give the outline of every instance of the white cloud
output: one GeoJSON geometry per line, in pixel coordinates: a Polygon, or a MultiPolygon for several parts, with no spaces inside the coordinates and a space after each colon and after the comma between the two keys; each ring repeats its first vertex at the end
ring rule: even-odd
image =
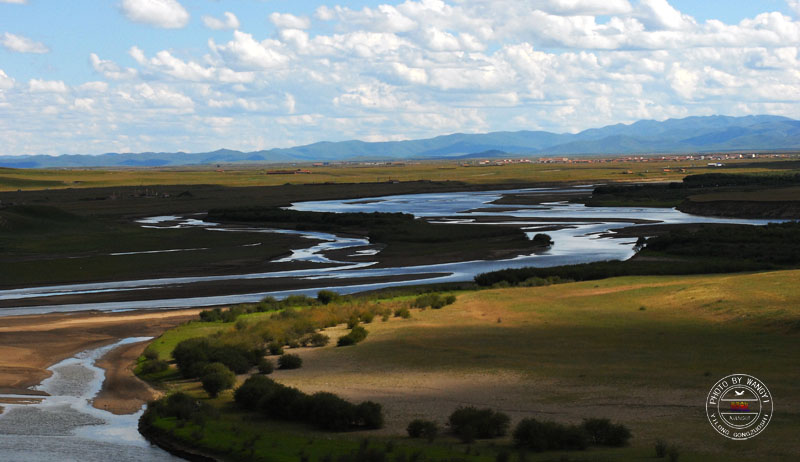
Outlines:
{"type": "Polygon", "coordinates": [[[47,53],[50,51],[43,43],[34,41],[28,38],[23,36],[5,32],[0,42],[4,47],[10,51],[21,53],[27,53],[42,54],[47,53]]]}
{"type": "Polygon", "coordinates": [[[282,66],[288,61],[288,57],[279,50],[282,46],[280,42],[270,39],[259,42],[253,39],[253,35],[238,31],[234,31],[234,39],[224,45],[217,45],[213,40],[209,40],[209,47],[233,67],[239,70],[258,70],[273,69],[282,66]]]}
{"type": "Polygon", "coordinates": [[[284,96],[284,106],[286,110],[289,114],[294,114],[296,111],[296,99],[292,94],[287,92],[284,96]]]}
{"type": "Polygon", "coordinates": [[[667,0],[640,0],[639,8],[637,14],[647,26],[653,28],[671,30],[677,30],[686,29],[692,27],[695,23],[693,18],[680,12],[669,4],[667,0]]]}
{"type": "Polygon", "coordinates": [[[1,68],[0,70],[0,90],[8,90],[14,87],[15,83],[15,80],[7,75],[1,68]]]}
{"type": "Polygon", "coordinates": [[[298,16],[288,13],[280,13],[274,12],[269,15],[269,19],[277,28],[298,29],[308,29],[310,26],[310,20],[306,17],[298,16]]]}
{"type": "Polygon", "coordinates": [[[190,16],[186,9],[177,0],[123,0],[121,6],[123,12],[128,19],[135,22],[147,24],[155,27],[172,29],[177,28],[183,28],[188,24],[190,16]]]}
{"type": "Polygon", "coordinates": [[[233,29],[237,29],[240,27],[240,23],[238,19],[234,13],[230,12],[225,12],[222,19],[220,19],[210,16],[203,16],[203,22],[208,28],[216,30],[233,29]]]}
{"type": "Polygon", "coordinates": [[[104,93],[108,91],[108,85],[106,82],[98,81],[92,81],[79,85],[78,89],[82,91],[92,92],[99,93],[104,93]]]}
{"type": "Polygon", "coordinates": [[[154,106],[163,107],[170,107],[189,110],[193,109],[194,103],[192,99],[178,91],[173,90],[165,86],[158,86],[154,87],[146,83],[142,83],[135,87],[139,95],[154,106]]]}
{"type": "Polygon", "coordinates": [[[27,0],[0,0],[0,3],[19,4],[26,4],[27,2],[27,0]]]}
{"type": "Polygon", "coordinates": [[[34,92],[65,93],[69,91],[67,85],[62,81],[51,81],[36,79],[31,79],[29,82],[29,91],[34,92]]]}
{"type": "Polygon", "coordinates": [[[138,71],[132,68],[122,68],[112,61],[100,59],[95,53],[90,53],[90,63],[95,71],[102,74],[107,78],[114,80],[129,80],[138,77],[138,71]]]}

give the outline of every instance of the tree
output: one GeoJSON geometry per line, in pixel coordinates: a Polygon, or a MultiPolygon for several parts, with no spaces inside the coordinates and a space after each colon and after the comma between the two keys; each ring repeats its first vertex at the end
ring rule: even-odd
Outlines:
{"type": "Polygon", "coordinates": [[[201,378],[202,387],[212,398],[216,398],[221,391],[231,388],[235,382],[235,374],[223,364],[218,362],[208,364],[203,371],[201,378]]]}

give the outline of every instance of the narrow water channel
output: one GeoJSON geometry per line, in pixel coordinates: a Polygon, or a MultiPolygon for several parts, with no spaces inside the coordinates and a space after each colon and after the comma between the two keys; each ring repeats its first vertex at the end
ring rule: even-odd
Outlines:
{"type": "Polygon", "coordinates": [[[85,462],[136,462],[147,461],[162,462],[182,460],[150,444],[138,433],[137,426],[142,410],[134,414],[117,416],[109,412],[92,407],[91,401],[100,390],[105,376],[104,370],[95,365],[96,361],[114,348],[124,345],[149,340],[149,336],[143,338],[128,338],[114,344],[80,353],[48,368],[53,374],[34,389],[50,394],[37,404],[4,404],[4,412],[0,416],[0,461],[28,462],[64,462],[68,461],[85,462]]]}

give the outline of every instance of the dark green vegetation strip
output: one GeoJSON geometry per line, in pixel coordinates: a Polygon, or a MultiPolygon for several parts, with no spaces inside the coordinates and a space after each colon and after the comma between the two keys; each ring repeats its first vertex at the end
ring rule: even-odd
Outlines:
{"type": "Polygon", "coordinates": [[[54,207],[38,205],[27,205],[0,208],[0,286],[15,287],[27,285],[68,282],[99,281],[141,277],[204,275],[261,266],[264,262],[286,253],[302,239],[296,236],[249,233],[225,233],[209,232],[203,229],[146,229],[136,224],[122,223],[115,220],[79,216],[54,207]],[[111,255],[117,253],[164,251],[172,249],[186,249],[178,252],[111,255]]]}
{"type": "Polygon", "coordinates": [[[580,200],[589,206],[634,206],[657,207],[676,207],[683,212],[713,216],[724,216],[750,218],[800,218],[800,198],[794,203],[790,201],[768,201],[770,192],[775,189],[800,185],[800,173],[770,172],[762,174],[739,174],[717,173],[686,176],[681,183],[624,185],[616,184],[597,187],[590,198],[580,200]],[[734,204],[724,204],[725,199],[700,203],[690,200],[690,196],[713,193],[732,194],[744,193],[763,195],[764,200],[755,204],[742,204],[742,201],[730,201],[734,204]]]}
{"type": "Polygon", "coordinates": [[[474,281],[482,286],[489,286],[497,284],[524,285],[546,285],[540,281],[563,282],[602,279],[612,277],[638,275],[673,275],[721,273],[794,268],[800,266],[800,222],[788,222],[763,226],[737,225],[718,225],[710,224],[698,225],[689,230],[678,229],[640,242],[644,247],[635,258],[625,261],[609,261],[545,268],[531,268],[509,269],[477,275],[474,281]]]}
{"type": "Polygon", "coordinates": [[[291,227],[295,229],[366,234],[371,241],[390,244],[395,242],[439,243],[455,241],[493,239],[497,238],[515,240],[521,242],[528,241],[526,234],[516,227],[463,225],[459,224],[432,224],[424,220],[415,219],[413,215],[402,213],[346,213],[314,212],[287,210],[275,207],[246,207],[233,209],[216,209],[209,211],[208,218],[212,220],[223,221],[256,222],[279,227],[291,227]]]}

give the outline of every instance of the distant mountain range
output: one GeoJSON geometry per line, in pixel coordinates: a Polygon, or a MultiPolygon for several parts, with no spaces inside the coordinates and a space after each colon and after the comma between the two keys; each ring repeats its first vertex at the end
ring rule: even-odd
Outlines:
{"type": "Polygon", "coordinates": [[[281,163],[324,162],[355,160],[381,160],[528,156],[533,157],[546,157],[550,156],[666,153],[783,150],[800,150],[800,121],[778,116],[761,115],[741,117],[716,116],[692,117],[662,121],[643,120],[629,125],[621,124],[586,130],[576,134],[560,134],[542,131],[495,132],[484,134],[454,134],[419,140],[380,142],[347,141],[337,142],[322,142],[296,147],[246,152],[224,149],[202,153],[175,152],[111,153],[96,155],[68,155],[52,156],[42,155],[0,156],[0,167],[24,168],[71,167],[127,167],[165,166],[230,163],[281,163]]]}

